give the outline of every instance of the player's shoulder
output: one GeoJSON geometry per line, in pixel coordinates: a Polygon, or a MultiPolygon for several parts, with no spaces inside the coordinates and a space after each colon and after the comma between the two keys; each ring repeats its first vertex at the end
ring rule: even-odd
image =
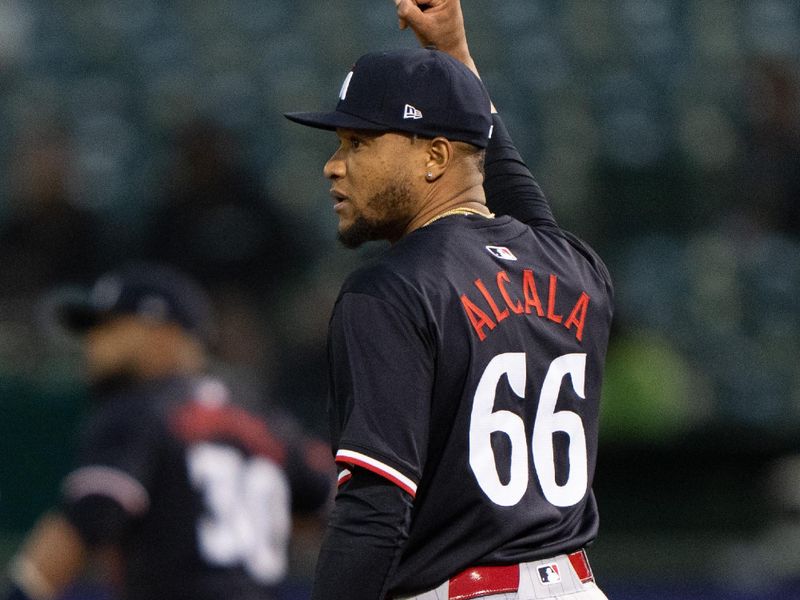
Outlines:
{"type": "Polygon", "coordinates": [[[419,259],[422,254],[413,245],[403,244],[397,244],[384,252],[358,267],[346,278],[342,288],[343,293],[360,293],[372,295],[378,295],[392,292],[409,285],[415,277],[421,266],[419,259]]]}
{"type": "Polygon", "coordinates": [[[153,427],[166,421],[172,407],[181,403],[191,396],[194,383],[191,377],[180,376],[146,381],[132,382],[94,393],[94,408],[91,413],[92,420],[98,423],[108,423],[123,422],[139,427],[153,427]]]}
{"type": "Polygon", "coordinates": [[[452,219],[435,222],[431,226],[411,232],[381,254],[352,272],[343,285],[342,292],[361,293],[376,296],[399,298],[409,295],[419,298],[447,289],[447,274],[457,273],[460,266],[471,264],[489,256],[486,250],[487,231],[501,229],[503,239],[520,234],[526,227],[509,219],[501,218],[494,220],[474,219],[469,221],[452,219]]]}
{"type": "Polygon", "coordinates": [[[182,443],[189,445],[204,442],[223,443],[234,446],[252,455],[261,455],[275,460],[280,464],[284,463],[286,452],[286,441],[282,435],[276,432],[273,421],[268,421],[265,413],[249,406],[234,394],[227,383],[215,377],[205,376],[193,381],[178,403],[165,403],[169,411],[167,422],[171,434],[182,443]]]}
{"type": "Polygon", "coordinates": [[[534,235],[543,236],[558,240],[559,244],[566,248],[574,258],[575,262],[589,269],[593,275],[606,288],[609,295],[613,297],[613,282],[607,266],[597,252],[583,239],[571,232],[553,223],[546,225],[530,227],[534,235]]]}
{"type": "Polygon", "coordinates": [[[613,293],[613,282],[609,271],[605,263],[596,251],[586,242],[571,232],[562,229],[561,234],[564,238],[581,256],[586,262],[599,276],[608,289],[610,293],[613,293]]]}
{"type": "Polygon", "coordinates": [[[159,411],[152,395],[146,393],[137,385],[130,384],[100,391],[95,391],[92,395],[92,403],[89,411],[82,422],[80,432],[80,442],[85,451],[90,453],[99,448],[107,448],[111,446],[128,446],[137,440],[152,439],[161,436],[165,431],[165,421],[163,413],[159,411]]]}

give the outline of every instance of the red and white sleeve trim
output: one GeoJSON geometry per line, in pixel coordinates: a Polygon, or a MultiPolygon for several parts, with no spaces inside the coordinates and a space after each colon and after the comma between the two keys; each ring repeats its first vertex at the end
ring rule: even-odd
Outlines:
{"type": "MultiPolygon", "coordinates": [[[[392,467],[375,459],[361,453],[349,450],[339,450],[336,454],[335,458],[336,462],[362,467],[383,477],[395,484],[407,492],[414,498],[417,491],[417,484],[407,477],[392,467]]],[[[340,473],[340,483],[344,483],[341,479],[340,473]]]]}
{"type": "Polygon", "coordinates": [[[89,495],[102,495],[112,499],[122,506],[125,511],[134,516],[144,514],[149,507],[150,501],[148,492],[140,482],[123,471],[111,467],[101,466],[88,466],[77,469],[66,477],[63,486],[63,491],[67,499],[74,501],[78,500],[89,495]]]}
{"type": "Polygon", "coordinates": [[[342,469],[338,475],[337,482],[337,486],[341,486],[346,482],[352,477],[352,472],[348,469],[342,469]]]}

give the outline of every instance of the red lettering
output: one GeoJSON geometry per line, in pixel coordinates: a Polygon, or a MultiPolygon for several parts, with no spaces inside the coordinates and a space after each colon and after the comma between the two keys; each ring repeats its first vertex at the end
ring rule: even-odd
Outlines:
{"type": "Polygon", "coordinates": [[[466,295],[461,295],[461,301],[465,311],[471,323],[477,334],[480,341],[482,341],[486,338],[486,334],[483,330],[483,327],[487,327],[491,330],[495,329],[496,324],[492,321],[490,317],[472,302],[466,295]]]}
{"type": "Polygon", "coordinates": [[[500,311],[495,301],[492,297],[481,279],[477,279],[474,283],[486,300],[493,312],[494,316],[498,323],[502,321],[509,316],[509,310],[507,309],[500,311]]]}
{"type": "Polygon", "coordinates": [[[538,295],[534,278],[533,270],[527,269],[523,271],[523,290],[525,302],[525,314],[531,314],[531,307],[534,307],[538,316],[543,317],[544,313],[540,299],[538,295]]]}
{"type": "Polygon", "coordinates": [[[473,283],[485,301],[480,307],[465,294],[460,296],[463,308],[480,341],[484,341],[497,326],[511,315],[531,315],[534,309],[539,318],[546,318],[553,323],[560,324],[582,342],[585,329],[590,297],[585,291],[581,292],[565,321],[562,313],[557,312],[558,276],[550,273],[548,283],[547,307],[545,308],[539,296],[534,269],[524,269],[522,273],[522,298],[513,286],[510,291],[511,278],[508,271],[502,270],[496,273],[496,291],[493,287],[491,292],[479,277],[473,283]],[[492,294],[502,297],[500,306],[492,294]],[[489,311],[483,309],[488,305],[489,311]]]}
{"type": "Polygon", "coordinates": [[[557,285],[557,276],[551,273],[549,280],[548,306],[547,311],[547,318],[556,323],[561,323],[562,319],[562,315],[555,314],[555,309],[557,285]]]}
{"type": "Polygon", "coordinates": [[[576,327],[576,339],[581,342],[585,323],[586,316],[590,298],[588,294],[582,292],[566,322],[563,325],[569,330],[574,324],[576,327]]]}
{"type": "Polygon", "coordinates": [[[506,271],[500,271],[497,275],[497,286],[500,291],[501,295],[509,308],[511,310],[516,314],[521,314],[524,310],[522,302],[518,300],[516,302],[511,299],[505,287],[505,283],[510,283],[510,278],[506,271]]]}

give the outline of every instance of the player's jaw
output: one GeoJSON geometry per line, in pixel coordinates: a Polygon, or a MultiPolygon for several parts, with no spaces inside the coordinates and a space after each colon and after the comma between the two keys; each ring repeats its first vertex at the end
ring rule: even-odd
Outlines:
{"type": "Polygon", "coordinates": [[[403,236],[413,215],[414,202],[409,186],[400,181],[388,182],[381,190],[371,194],[362,204],[349,197],[337,204],[337,213],[339,217],[338,238],[345,247],[356,248],[369,241],[386,240],[394,243],[403,236]]]}

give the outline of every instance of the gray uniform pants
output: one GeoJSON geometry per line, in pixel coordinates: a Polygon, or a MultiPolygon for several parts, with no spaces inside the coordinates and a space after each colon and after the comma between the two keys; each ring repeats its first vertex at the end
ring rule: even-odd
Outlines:
{"type": "MultiPolygon", "coordinates": [[[[606,596],[593,581],[582,582],[566,555],[560,555],[555,557],[539,561],[520,564],[519,590],[512,592],[481,595],[477,600],[607,600],[606,596]]],[[[451,600],[449,580],[431,591],[397,600],[451,600]]]]}

